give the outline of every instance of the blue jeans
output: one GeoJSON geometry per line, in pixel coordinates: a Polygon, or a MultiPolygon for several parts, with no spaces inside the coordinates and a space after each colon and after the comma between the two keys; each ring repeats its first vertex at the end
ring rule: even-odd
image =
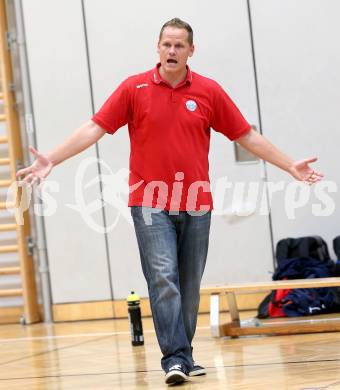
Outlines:
{"type": "Polygon", "coordinates": [[[131,208],[131,213],[134,223],[140,254],[143,272],[147,282],[154,324],[157,337],[163,356],[161,362],[162,367],[165,371],[174,364],[183,364],[188,371],[192,368],[193,361],[192,354],[192,342],[196,327],[200,296],[200,284],[206,261],[208,248],[211,212],[195,213],[180,212],[173,216],[169,211],[136,206],[131,208]],[[145,215],[149,216],[145,220],[145,215]]]}

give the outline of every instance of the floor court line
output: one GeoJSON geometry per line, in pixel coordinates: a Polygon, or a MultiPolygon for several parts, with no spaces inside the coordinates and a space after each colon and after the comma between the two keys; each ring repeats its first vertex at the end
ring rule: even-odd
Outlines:
{"type": "MultiPolygon", "coordinates": [[[[121,335],[129,335],[131,331],[122,331],[118,332],[113,332],[91,333],[84,333],[64,335],[60,335],[52,336],[54,335],[46,336],[37,336],[27,337],[13,338],[0,339],[0,343],[6,343],[22,341],[46,340],[53,339],[75,338],[76,337],[98,337],[105,336],[105,337],[121,335]]],[[[195,328],[198,330],[207,329],[211,328],[208,326],[204,326],[203,327],[199,327],[195,328]]],[[[154,330],[146,330],[142,333],[155,333],[154,330]]]]}
{"type": "Polygon", "coordinates": [[[46,354],[53,352],[59,351],[72,348],[92,342],[97,341],[107,338],[111,336],[104,336],[102,337],[96,338],[89,340],[66,346],[57,348],[53,348],[49,350],[42,351],[31,355],[25,356],[15,359],[5,362],[0,363],[0,367],[5,365],[8,364],[13,363],[31,358],[32,358],[46,354]]]}

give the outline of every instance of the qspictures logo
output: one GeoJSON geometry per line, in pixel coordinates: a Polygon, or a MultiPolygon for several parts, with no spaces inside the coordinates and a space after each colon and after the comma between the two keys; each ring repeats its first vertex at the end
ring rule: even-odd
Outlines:
{"type": "MultiPolygon", "coordinates": [[[[86,224],[93,230],[99,233],[107,233],[113,230],[118,224],[122,220],[132,225],[132,219],[127,205],[129,195],[142,188],[143,198],[142,206],[146,206],[142,213],[146,224],[152,224],[152,215],[160,212],[165,209],[168,199],[170,205],[175,205],[170,212],[174,214],[179,213],[178,206],[183,195],[183,183],[185,176],[183,172],[176,172],[173,183],[166,183],[162,181],[152,181],[147,183],[142,179],[130,187],[128,183],[129,171],[125,166],[114,172],[104,160],[91,157],[83,159],[77,169],[74,182],[74,195],[72,200],[64,205],[80,215],[86,224]],[[100,224],[94,215],[104,207],[108,208],[112,217],[107,226],[100,224]],[[99,191],[91,187],[100,186],[100,196],[90,200],[87,194],[92,191],[95,195],[99,191]],[[151,199],[157,199],[157,204],[155,208],[148,207],[151,199]],[[100,175],[96,174],[99,167],[100,175]]],[[[311,186],[301,182],[295,181],[287,182],[283,181],[273,182],[253,181],[249,182],[239,181],[229,181],[227,176],[216,178],[213,184],[203,181],[192,182],[186,192],[186,208],[189,214],[194,216],[204,214],[209,208],[207,204],[196,208],[199,191],[207,192],[211,190],[214,200],[214,206],[213,215],[223,216],[230,224],[243,217],[248,217],[254,215],[269,215],[273,201],[279,202],[287,219],[292,220],[296,219],[299,210],[308,208],[308,213],[316,217],[330,217],[336,210],[336,203],[334,199],[337,195],[338,187],[336,182],[323,180],[311,186]]],[[[33,187],[19,181],[13,183],[8,190],[6,202],[8,212],[15,216],[17,224],[23,224],[23,214],[31,205],[33,187]]],[[[58,212],[58,203],[55,198],[55,194],[62,191],[62,184],[56,181],[49,180],[35,188],[36,197],[41,201],[33,205],[33,212],[37,215],[47,217],[51,216],[58,212]]]]}

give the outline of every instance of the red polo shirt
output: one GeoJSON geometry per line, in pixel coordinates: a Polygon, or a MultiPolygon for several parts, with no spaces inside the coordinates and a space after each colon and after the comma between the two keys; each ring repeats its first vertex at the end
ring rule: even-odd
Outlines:
{"type": "Polygon", "coordinates": [[[144,73],[129,77],[118,87],[94,116],[92,120],[111,134],[128,123],[131,147],[130,158],[130,174],[129,183],[130,187],[129,206],[143,206],[163,208],[167,210],[212,210],[212,203],[208,174],[209,166],[208,157],[210,141],[210,127],[233,140],[245,135],[250,130],[250,126],[230,98],[218,83],[191,71],[188,66],[186,79],[174,88],[161,78],[158,70],[160,63],[155,68],[144,73]]]}

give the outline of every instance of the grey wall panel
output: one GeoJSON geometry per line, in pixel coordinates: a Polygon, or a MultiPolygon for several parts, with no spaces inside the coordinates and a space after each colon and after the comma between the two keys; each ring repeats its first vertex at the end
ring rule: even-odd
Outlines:
{"type": "MultiPolygon", "coordinates": [[[[96,110],[124,78],[132,74],[141,72],[154,66],[158,59],[156,51],[156,46],[161,25],[166,21],[176,16],[188,21],[194,29],[196,48],[196,52],[190,62],[192,69],[219,81],[232,97],[251,123],[258,124],[256,101],[246,1],[233,0],[209,2],[196,0],[164,2],[154,1],[143,2],[131,1],[123,3],[106,0],[95,2],[87,0],[85,4],[92,76],[96,110]]],[[[213,221],[210,252],[203,284],[210,284],[231,281],[263,280],[269,277],[268,272],[272,269],[271,247],[267,215],[263,217],[256,214],[249,217],[235,218],[232,223],[222,216],[214,216],[213,221]]],[[[108,234],[115,299],[125,297],[130,289],[137,288],[139,293],[146,296],[146,287],[139,262],[137,246],[132,226],[121,216],[118,225],[108,234]]],[[[218,134],[213,134],[210,155],[212,185],[221,176],[228,176],[229,180],[247,181],[259,181],[261,174],[260,164],[244,165],[236,165],[234,161],[233,145],[218,134]]],[[[100,142],[100,155],[115,173],[124,168],[128,168],[129,144],[127,129],[123,127],[112,137],[107,135],[100,142]]],[[[106,215],[110,226],[117,216],[117,208],[107,204],[106,215]]],[[[231,194],[226,194],[224,201],[224,208],[228,208],[231,194]]]]}
{"type": "MultiPolygon", "coordinates": [[[[42,1],[23,2],[28,54],[37,137],[37,146],[41,152],[47,152],[60,143],[78,126],[89,119],[91,114],[91,105],[82,13],[80,1],[42,1]]],[[[75,178],[80,164],[84,159],[95,156],[95,148],[91,146],[89,150],[55,168],[49,179],[59,183],[59,191],[51,194],[57,203],[57,212],[45,218],[48,250],[53,299],[54,303],[101,300],[111,299],[104,236],[94,231],[83,219],[82,215],[66,205],[75,203],[75,178]]],[[[98,184],[83,190],[87,203],[101,197],[98,184]]],[[[83,186],[99,174],[96,164],[91,164],[84,177],[83,186]]],[[[92,216],[98,224],[103,224],[101,210],[97,210],[92,216]]]]}
{"type": "MultiPolygon", "coordinates": [[[[264,133],[275,143],[292,156],[298,159],[318,155],[319,161],[314,167],[325,173],[325,180],[333,182],[328,189],[340,188],[338,153],[340,140],[339,115],[340,87],[340,48],[338,42],[340,27],[338,20],[340,12],[340,3],[336,0],[303,0],[298,2],[291,0],[282,1],[260,0],[251,0],[254,30],[256,56],[258,67],[259,85],[264,133]]],[[[326,197],[315,194],[316,189],[312,187],[310,198],[302,199],[296,193],[296,199],[300,199],[303,206],[287,214],[287,206],[289,199],[289,192],[278,192],[273,199],[273,226],[275,241],[283,237],[319,234],[326,238],[331,247],[331,239],[340,233],[339,224],[340,213],[339,206],[340,196],[338,191],[333,193],[323,190],[330,197],[329,210],[330,215],[316,216],[312,208],[319,204],[323,213],[327,215],[326,197]]],[[[269,168],[269,176],[272,181],[285,180],[285,187],[290,182],[285,175],[273,168],[269,168]]]]}

